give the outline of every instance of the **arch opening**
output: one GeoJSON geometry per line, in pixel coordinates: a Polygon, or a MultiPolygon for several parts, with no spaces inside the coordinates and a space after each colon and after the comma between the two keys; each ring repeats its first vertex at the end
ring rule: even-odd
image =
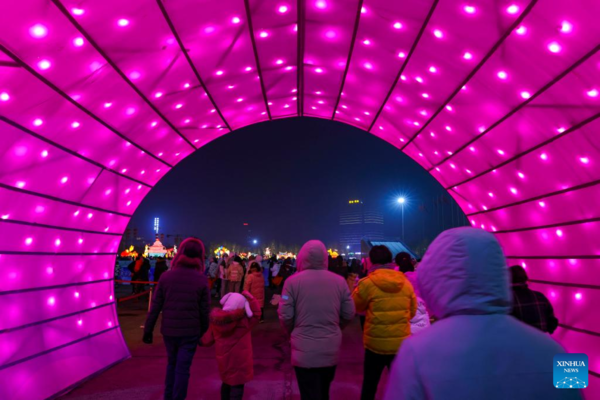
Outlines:
{"type": "Polygon", "coordinates": [[[0,248],[0,313],[5,316],[0,325],[0,380],[10,383],[0,388],[0,398],[47,398],[129,356],[116,323],[112,277],[118,241],[136,207],[162,176],[193,151],[232,130],[262,121],[293,116],[311,116],[345,122],[374,134],[406,153],[441,182],[477,227],[495,232],[511,262],[524,264],[536,287],[552,300],[562,324],[554,335],[569,351],[589,354],[594,388],[599,381],[600,319],[594,318],[593,305],[599,296],[600,224],[600,184],[598,118],[600,114],[600,27],[596,21],[600,5],[592,1],[520,1],[470,5],[459,1],[422,0],[407,5],[383,0],[353,0],[280,2],[251,0],[196,1],[93,1],[29,0],[8,4],[0,15],[0,248]]]}

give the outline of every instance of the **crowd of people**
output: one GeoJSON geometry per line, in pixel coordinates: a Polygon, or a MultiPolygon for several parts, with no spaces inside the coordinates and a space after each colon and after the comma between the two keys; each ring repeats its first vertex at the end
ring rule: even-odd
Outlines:
{"type": "Polygon", "coordinates": [[[506,259],[495,237],[488,232],[471,228],[457,228],[444,232],[433,242],[420,264],[407,253],[392,254],[386,246],[374,246],[365,260],[332,259],[321,241],[311,240],[302,247],[296,259],[263,259],[257,255],[245,260],[237,255],[226,255],[206,261],[204,246],[200,240],[191,237],[182,243],[169,271],[161,275],[144,328],[144,342],[152,343],[155,324],[162,311],[161,331],[168,356],[164,399],[185,399],[193,356],[197,346],[214,346],[222,383],[221,399],[243,399],[244,385],[253,380],[252,328],[264,318],[265,288],[270,287],[276,293],[278,318],[291,343],[291,359],[302,400],[327,400],[339,360],[343,329],[359,315],[363,332],[364,357],[361,400],[375,400],[383,369],[388,369],[389,375],[384,400],[407,399],[530,399],[581,398],[580,391],[557,391],[552,384],[553,356],[566,351],[549,336],[559,324],[545,295],[527,288],[527,275],[521,265],[507,268],[506,259]],[[210,309],[212,291],[223,307],[210,309]]]}

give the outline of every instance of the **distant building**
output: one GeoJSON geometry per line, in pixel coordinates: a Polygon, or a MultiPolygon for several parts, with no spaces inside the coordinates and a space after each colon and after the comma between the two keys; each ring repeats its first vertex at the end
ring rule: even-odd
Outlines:
{"type": "Polygon", "coordinates": [[[340,238],[341,252],[349,251],[354,252],[360,251],[361,239],[365,238],[372,240],[380,241],[384,239],[384,221],[383,214],[380,210],[373,206],[365,205],[363,201],[354,199],[347,202],[342,208],[339,221],[340,227],[340,238]]]}

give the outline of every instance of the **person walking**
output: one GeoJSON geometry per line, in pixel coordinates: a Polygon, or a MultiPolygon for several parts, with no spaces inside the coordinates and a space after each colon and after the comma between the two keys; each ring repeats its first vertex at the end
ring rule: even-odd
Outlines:
{"type": "Polygon", "coordinates": [[[553,308],[549,300],[542,293],[529,289],[527,284],[528,278],[527,274],[524,268],[520,265],[510,266],[510,272],[512,284],[513,307],[510,314],[516,318],[544,332],[552,334],[558,326],[558,320],[554,314],[553,308]]]}
{"type": "Polygon", "coordinates": [[[354,318],[355,309],[348,287],[343,278],[327,270],[327,251],[325,245],[317,240],[311,240],[304,244],[299,252],[297,260],[298,272],[286,280],[278,309],[280,323],[286,332],[291,335],[291,345],[292,349],[291,362],[294,367],[302,400],[328,400],[330,386],[334,378],[342,340],[342,328],[354,318]]]}
{"type": "Polygon", "coordinates": [[[258,323],[261,313],[258,302],[249,292],[245,291],[241,294],[232,292],[221,299],[222,309],[217,308],[213,309],[210,315],[211,326],[199,343],[203,346],[210,346],[215,345],[215,350],[220,376],[222,381],[221,392],[221,400],[242,400],[244,391],[244,385],[253,379],[253,352],[251,336],[251,329],[258,323]]]}
{"type": "Polygon", "coordinates": [[[223,258],[219,266],[219,276],[221,283],[221,288],[220,297],[222,298],[228,293],[229,285],[227,278],[227,262],[226,258],[223,258]]]}
{"type": "Polygon", "coordinates": [[[239,293],[240,291],[243,275],[244,277],[244,270],[242,264],[242,260],[239,256],[235,256],[232,262],[227,269],[227,278],[229,285],[228,293],[229,292],[239,293]]]}
{"type": "Polygon", "coordinates": [[[167,366],[164,397],[167,400],[182,400],[186,398],[192,360],[201,337],[208,330],[209,324],[210,293],[206,276],[203,274],[205,253],[204,244],[197,238],[188,238],[181,243],[179,250],[172,262],[172,268],[161,276],[144,327],[143,342],[149,344],[153,343],[153,332],[158,318],[162,311],[161,333],[167,352],[167,366]]]}
{"type": "Polygon", "coordinates": [[[414,265],[414,262],[410,254],[403,252],[399,252],[395,258],[395,263],[399,269],[409,281],[413,287],[417,300],[417,312],[414,318],[412,318],[410,322],[411,326],[411,334],[415,334],[430,326],[430,317],[426,308],[426,305],[424,301],[420,296],[417,283],[417,276],[414,265]]]}
{"type": "Polygon", "coordinates": [[[158,282],[163,273],[167,271],[168,267],[166,261],[162,256],[161,258],[157,259],[154,270],[153,280],[154,282],[158,282]]]}
{"type": "MultiPolygon", "coordinates": [[[[147,282],[149,279],[150,264],[149,260],[142,256],[138,256],[135,261],[134,261],[128,265],[128,268],[131,273],[131,281],[140,281],[147,282]]],[[[132,283],[133,294],[138,294],[143,292],[145,288],[146,283],[132,283]]]]}
{"type": "Polygon", "coordinates": [[[386,246],[380,245],[372,248],[369,253],[371,264],[367,276],[360,280],[352,295],[357,311],[366,312],[365,323],[363,333],[363,343],[365,348],[364,371],[361,395],[361,400],[374,400],[382,373],[385,367],[389,369],[403,341],[411,335],[410,320],[415,317],[417,308],[417,300],[412,285],[401,272],[394,270],[395,266],[392,262],[392,254],[386,246]]]}
{"type": "Polygon", "coordinates": [[[261,313],[260,322],[264,322],[264,312],[265,290],[264,279],[261,271],[261,267],[259,262],[255,260],[251,263],[248,276],[246,278],[244,286],[244,291],[248,291],[258,302],[261,309],[261,313]]]}
{"type": "Polygon", "coordinates": [[[465,227],[444,231],[433,241],[419,266],[417,279],[420,292],[430,311],[438,320],[428,328],[404,342],[393,365],[384,400],[418,399],[443,400],[483,399],[487,400],[582,399],[580,390],[558,390],[553,385],[553,359],[555,354],[567,352],[560,345],[547,335],[509,315],[511,308],[511,296],[506,259],[498,242],[493,234],[480,229],[465,227]]]}

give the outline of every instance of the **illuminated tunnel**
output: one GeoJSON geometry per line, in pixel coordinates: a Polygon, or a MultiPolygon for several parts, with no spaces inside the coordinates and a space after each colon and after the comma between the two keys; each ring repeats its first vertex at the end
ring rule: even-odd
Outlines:
{"type": "Polygon", "coordinates": [[[534,287],[549,296],[561,324],[554,336],[571,352],[585,352],[590,358],[591,381],[586,395],[600,397],[600,317],[595,310],[600,302],[600,32],[600,2],[593,0],[417,0],[411,1],[373,0],[19,0],[0,3],[0,399],[41,399],[55,396],[130,356],[116,317],[113,277],[115,258],[120,237],[137,206],[159,180],[193,151],[233,130],[262,121],[297,116],[309,116],[344,122],[374,134],[414,159],[447,189],[475,227],[495,232],[511,264],[525,265],[534,287]]]}

